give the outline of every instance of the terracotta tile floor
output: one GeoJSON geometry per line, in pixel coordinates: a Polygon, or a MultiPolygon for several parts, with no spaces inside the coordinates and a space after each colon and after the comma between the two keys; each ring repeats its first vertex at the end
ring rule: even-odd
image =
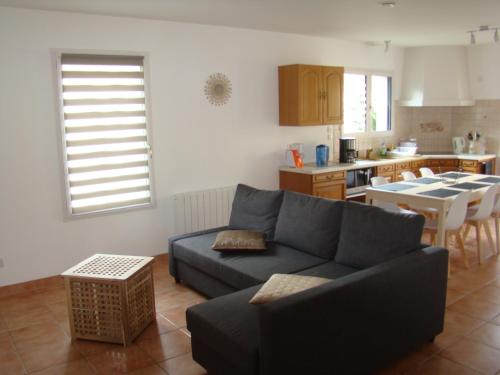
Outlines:
{"type": "Polygon", "coordinates": [[[69,324],[64,289],[61,283],[39,283],[34,287],[16,288],[20,292],[0,298],[0,375],[30,374],[51,375],[101,374],[106,375],[120,374],[147,375],[206,375],[206,371],[192,360],[189,334],[185,327],[185,320],[183,316],[187,307],[205,300],[202,296],[182,285],[177,285],[168,274],[168,256],[158,256],[155,262],[155,286],[157,310],[157,319],[136,340],[130,347],[124,348],[119,345],[80,340],[71,343],[69,332],[69,324]]]}
{"type": "MultiPolygon", "coordinates": [[[[35,287],[18,287],[15,294],[0,297],[0,375],[26,374],[55,375],[91,374],[176,375],[206,375],[205,370],[192,361],[189,334],[185,327],[185,311],[188,306],[204,301],[204,297],[182,285],[176,284],[168,274],[168,256],[158,256],[155,265],[155,287],[157,310],[157,319],[130,347],[79,340],[72,343],[69,336],[69,326],[63,287],[59,282],[37,282],[35,287]]],[[[500,263],[497,257],[492,256],[485,240],[485,253],[490,256],[482,265],[478,264],[474,237],[472,232],[466,243],[471,263],[469,270],[464,268],[460,252],[451,243],[452,276],[449,280],[446,318],[444,332],[436,338],[435,342],[426,344],[390,366],[378,374],[418,374],[439,375],[500,374],[500,263]]]]}

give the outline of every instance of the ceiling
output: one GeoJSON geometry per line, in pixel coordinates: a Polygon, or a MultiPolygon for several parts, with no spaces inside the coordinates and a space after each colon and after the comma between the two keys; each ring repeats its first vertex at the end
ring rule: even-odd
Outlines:
{"type": "MultiPolygon", "coordinates": [[[[500,0],[395,0],[397,4],[394,8],[380,6],[381,0],[0,0],[0,5],[25,8],[144,18],[227,26],[319,36],[372,43],[380,43],[386,40],[391,40],[393,44],[403,46],[466,44],[470,41],[466,31],[477,28],[481,25],[500,26],[500,0]]],[[[493,36],[492,31],[477,34],[477,43],[491,43],[493,36]]]]}

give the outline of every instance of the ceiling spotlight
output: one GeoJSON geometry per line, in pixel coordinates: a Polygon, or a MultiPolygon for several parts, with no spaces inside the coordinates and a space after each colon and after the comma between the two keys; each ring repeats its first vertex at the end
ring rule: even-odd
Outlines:
{"type": "Polygon", "coordinates": [[[391,42],[390,40],[386,40],[385,42],[384,40],[384,51],[386,54],[389,50],[389,47],[391,42]]]}
{"type": "Polygon", "coordinates": [[[472,45],[476,44],[475,32],[476,33],[488,32],[493,31],[493,39],[496,44],[500,41],[498,29],[499,31],[500,27],[500,26],[494,26],[492,27],[488,25],[482,25],[478,27],[480,28],[469,30],[466,32],[470,33],[470,44],[472,45]]]}
{"type": "Polygon", "coordinates": [[[384,2],[380,2],[379,4],[384,7],[394,8],[396,6],[396,2],[394,1],[382,1],[384,2]]]}
{"type": "Polygon", "coordinates": [[[476,40],[474,32],[470,32],[470,43],[471,45],[475,45],[476,44],[476,40]]]}

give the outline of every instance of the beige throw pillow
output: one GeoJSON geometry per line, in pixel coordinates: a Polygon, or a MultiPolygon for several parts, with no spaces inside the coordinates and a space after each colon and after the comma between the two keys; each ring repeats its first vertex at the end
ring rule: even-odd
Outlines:
{"type": "Polygon", "coordinates": [[[310,276],[293,275],[285,274],[274,274],[269,279],[260,289],[249,302],[253,304],[261,304],[274,301],[279,299],[320,285],[332,280],[329,279],[310,276]]]}
{"type": "Polygon", "coordinates": [[[219,232],[212,247],[213,250],[224,252],[233,252],[250,251],[248,252],[262,251],[266,250],[265,237],[265,233],[245,230],[228,230],[226,231],[219,232]]]}

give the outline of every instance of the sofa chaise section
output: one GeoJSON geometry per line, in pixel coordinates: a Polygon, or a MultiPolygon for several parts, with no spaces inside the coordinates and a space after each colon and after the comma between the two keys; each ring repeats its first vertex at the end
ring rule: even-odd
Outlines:
{"type": "Polygon", "coordinates": [[[347,275],[315,288],[262,305],[255,306],[247,303],[259,287],[252,288],[214,299],[187,309],[187,327],[192,333],[193,357],[212,374],[221,375],[239,374],[246,375],[295,375],[310,374],[321,375],[342,374],[369,374],[433,338],[442,331],[444,319],[448,252],[443,248],[425,248],[366,269],[347,275]]]}

